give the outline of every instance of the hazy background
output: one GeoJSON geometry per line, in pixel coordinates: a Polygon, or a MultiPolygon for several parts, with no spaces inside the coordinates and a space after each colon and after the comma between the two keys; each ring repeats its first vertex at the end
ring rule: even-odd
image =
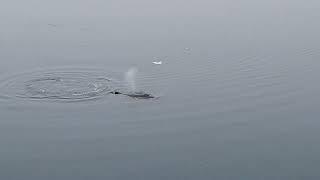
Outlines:
{"type": "Polygon", "coordinates": [[[34,101],[0,98],[0,179],[12,180],[39,179],[79,180],[84,179],[231,179],[319,179],[320,155],[319,127],[320,86],[317,82],[320,66],[319,15],[320,1],[282,0],[257,1],[251,0],[190,1],[174,0],[155,1],[147,0],[118,1],[88,0],[52,1],[38,0],[0,0],[0,79],[3,83],[10,77],[26,72],[56,68],[96,67],[117,73],[116,78],[121,78],[131,66],[138,67],[137,87],[161,97],[157,100],[136,100],[121,96],[110,96],[97,101],[69,103],[34,101]],[[162,60],[164,65],[156,66],[151,63],[156,60],[162,60]]]}

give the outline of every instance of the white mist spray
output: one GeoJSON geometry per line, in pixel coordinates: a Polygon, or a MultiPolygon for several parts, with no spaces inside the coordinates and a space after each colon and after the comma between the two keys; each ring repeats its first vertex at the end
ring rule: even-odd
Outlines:
{"type": "Polygon", "coordinates": [[[128,86],[132,92],[135,92],[136,90],[136,75],[138,71],[137,68],[133,67],[132,67],[126,72],[125,76],[125,80],[128,86]]]}

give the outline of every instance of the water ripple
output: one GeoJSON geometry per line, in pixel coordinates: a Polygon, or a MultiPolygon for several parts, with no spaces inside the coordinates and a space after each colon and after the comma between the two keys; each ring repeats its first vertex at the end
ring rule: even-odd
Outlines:
{"type": "Polygon", "coordinates": [[[119,81],[108,77],[107,74],[101,71],[84,69],[71,69],[65,70],[55,70],[26,73],[10,77],[0,82],[0,90],[1,96],[8,98],[33,99],[68,101],[79,101],[95,99],[103,97],[115,90],[122,89],[124,88],[119,81]]]}

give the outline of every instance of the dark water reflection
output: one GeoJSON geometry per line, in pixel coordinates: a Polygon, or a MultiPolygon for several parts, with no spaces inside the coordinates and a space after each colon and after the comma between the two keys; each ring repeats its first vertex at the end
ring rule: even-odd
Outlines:
{"type": "MultiPolygon", "coordinates": [[[[320,87],[318,82],[320,50],[318,35],[320,25],[317,21],[319,3],[300,5],[297,0],[281,4],[272,1],[261,5],[248,0],[229,4],[224,2],[217,6],[218,2],[188,3],[181,7],[177,0],[164,13],[148,3],[150,10],[134,11],[130,9],[121,16],[114,11],[105,12],[99,5],[94,3],[91,15],[80,12],[87,4],[82,1],[70,15],[63,9],[59,17],[46,5],[42,4],[34,8],[45,15],[40,16],[28,9],[13,10],[17,16],[0,16],[0,144],[0,179],[69,179],[220,179],[318,179],[320,162],[319,122],[319,93],[320,87]],[[100,69],[94,72],[94,76],[86,74],[68,74],[69,80],[52,87],[50,82],[33,84],[31,94],[35,96],[51,95],[76,96],[84,90],[92,94],[81,94],[85,100],[71,102],[32,100],[14,96],[26,91],[21,84],[49,73],[64,69],[88,69],[100,69]],[[111,87],[123,88],[124,73],[131,67],[138,67],[137,88],[159,98],[150,100],[103,94],[111,85],[98,78],[109,77],[120,81],[111,87]],[[163,60],[163,65],[153,65],[154,60],[163,60]],[[182,15],[175,13],[180,7],[182,15]],[[90,85],[93,76],[95,84],[90,85]],[[86,98],[93,95],[100,98],[86,98]]],[[[1,8],[2,15],[8,15],[11,11],[1,8]]],[[[165,3],[156,5],[161,9],[166,9],[165,3]]],[[[59,3],[50,3],[55,10],[59,3]]],[[[14,3],[8,3],[8,7],[13,7],[14,3]]],[[[138,5],[131,4],[134,8],[139,9],[138,5]]]]}

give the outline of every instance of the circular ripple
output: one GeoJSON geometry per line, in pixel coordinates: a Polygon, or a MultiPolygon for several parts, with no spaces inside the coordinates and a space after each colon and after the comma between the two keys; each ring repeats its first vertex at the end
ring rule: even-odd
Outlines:
{"type": "Polygon", "coordinates": [[[107,77],[107,75],[102,72],[97,71],[81,70],[74,71],[73,69],[68,71],[59,71],[39,72],[27,73],[15,76],[8,79],[0,84],[0,91],[5,97],[12,98],[37,99],[58,100],[70,101],[85,100],[95,99],[103,97],[111,92],[116,90],[121,89],[120,83],[113,79],[107,77]]]}

